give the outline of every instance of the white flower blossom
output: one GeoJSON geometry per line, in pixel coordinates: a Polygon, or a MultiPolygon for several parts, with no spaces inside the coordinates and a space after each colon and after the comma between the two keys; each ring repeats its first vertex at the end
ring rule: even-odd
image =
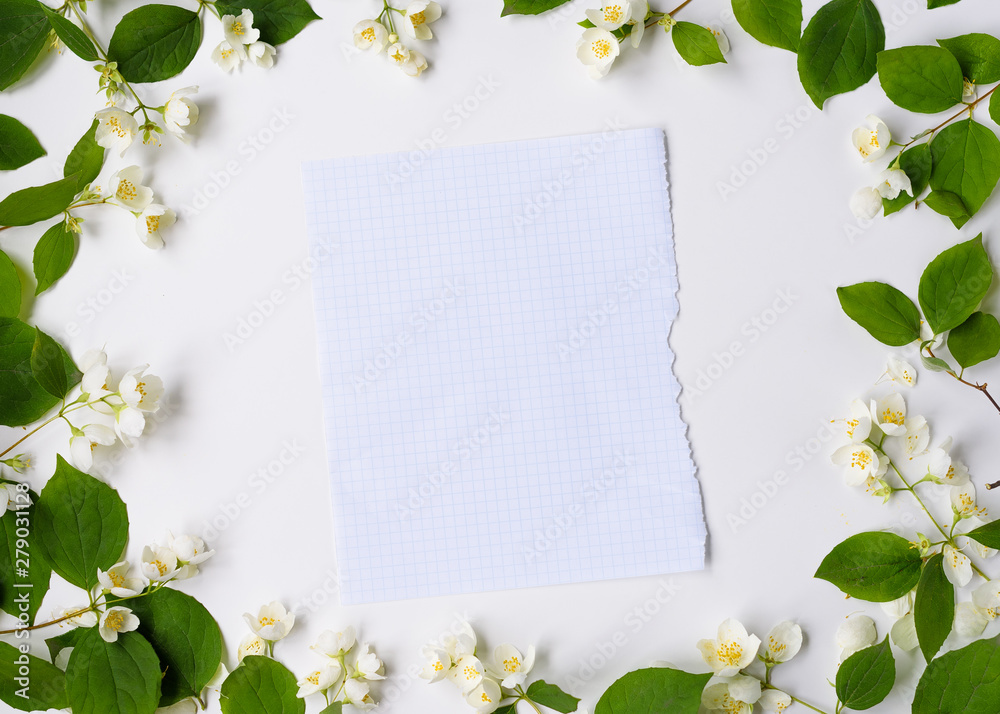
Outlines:
{"type": "Polygon", "coordinates": [[[911,387],[915,386],[917,375],[915,368],[907,362],[891,355],[889,355],[887,362],[886,372],[894,383],[907,387],[911,387]]]}
{"type": "Polygon", "coordinates": [[[329,660],[316,670],[307,675],[297,682],[298,687],[297,698],[304,698],[314,694],[324,692],[337,683],[343,673],[340,663],[335,660],[329,660]]]}
{"type": "Polygon", "coordinates": [[[356,642],[356,633],[354,627],[348,626],[343,631],[335,632],[327,630],[321,633],[318,638],[312,649],[320,654],[328,657],[335,658],[350,651],[354,646],[356,642]]]}
{"type": "Polygon", "coordinates": [[[974,101],[977,95],[977,88],[975,84],[967,78],[963,78],[963,101],[968,103],[974,101]]]}
{"type": "Polygon", "coordinates": [[[620,52],[618,40],[607,30],[600,28],[590,28],[585,30],[577,45],[577,57],[587,68],[591,78],[600,78],[606,75],[620,52]]]}
{"type": "Polygon", "coordinates": [[[891,133],[885,123],[875,115],[869,115],[866,119],[866,125],[855,129],[852,135],[852,143],[865,162],[870,162],[878,159],[884,155],[890,145],[891,139],[891,133]]]}
{"type": "Polygon", "coordinates": [[[905,418],[904,425],[906,429],[904,440],[904,451],[911,459],[924,453],[927,449],[929,442],[929,426],[925,418],[919,415],[905,418]]]}
{"type": "Polygon", "coordinates": [[[353,29],[353,40],[356,48],[363,50],[373,50],[377,53],[382,51],[388,43],[389,32],[380,22],[373,20],[362,20],[355,25],[353,29]]]}
{"type": "Polygon", "coordinates": [[[791,705],[792,700],[790,695],[782,691],[775,689],[768,689],[762,693],[758,703],[764,711],[782,713],[791,705]]]}
{"type": "Polygon", "coordinates": [[[97,446],[110,446],[116,443],[116,434],[110,427],[100,424],[89,424],[80,429],[74,428],[74,432],[70,439],[70,455],[75,466],[81,471],[88,472],[92,469],[94,460],[93,453],[97,446]]]}
{"type": "Polygon", "coordinates": [[[457,659],[447,676],[452,683],[456,685],[463,694],[467,694],[476,688],[483,681],[485,669],[479,658],[472,654],[466,654],[457,659]]]}
{"type": "Polygon", "coordinates": [[[242,58],[233,46],[228,42],[224,41],[215,47],[211,55],[211,59],[225,72],[229,72],[238,67],[242,63],[242,58]]]}
{"type": "Polygon", "coordinates": [[[731,49],[731,45],[729,40],[721,25],[714,24],[706,26],[706,29],[712,33],[716,40],[723,55],[728,55],[731,49]]]}
{"type": "Polygon", "coordinates": [[[244,619],[255,634],[269,642],[276,642],[288,635],[294,625],[295,619],[294,613],[289,613],[280,602],[275,601],[261,607],[256,617],[247,612],[243,614],[244,619]]]}
{"type": "Polygon", "coordinates": [[[178,90],[172,93],[165,104],[163,113],[165,129],[186,143],[190,138],[188,132],[189,128],[198,122],[199,114],[199,107],[187,97],[198,92],[198,86],[190,86],[178,90]]]}
{"type": "Polygon", "coordinates": [[[633,48],[638,48],[644,34],[646,17],[649,13],[649,7],[648,0],[634,0],[630,3],[631,7],[631,16],[628,24],[631,25],[631,31],[629,35],[629,39],[633,48]]]}
{"type": "Polygon", "coordinates": [[[949,545],[943,546],[943,554],[944,558],[943,562],[945,574],[948,580],[956,587],[963,587],[970,582],[973,574],[971,560],[962,552],[949,545]]]}
{"type": "Polygon", "coordinates": [[[118,390],[119,394],[126,405],[146,413],[155,413],[159,407],[159,402],[164,390],[162,380],[157,376],[145,373],[149,366],[145,364],[128,371],[120,381],[118,390]]]}
{"type": "Polygon", "coordinates": [[[359,679],[353,678],[346,681],[344,687],[345,702],[349,703],[356,708],[363,711],[368,711],[374,708],[376,703],[370,694],[370,685],[366,681],[359,679]]]}
{"type": "Polygon", "coordinates": [[[970,481],[961,486],[953,486],[950,491],[950,498],[954,515],[956,520],[961,520],[974,517],[979,518],[986,518],[988,515],[987,510],[976,503],[976,490],[974,484],[970,481]]]}
{"type": "Polygon", "coordinates": [[[775,626],[769,633],[764,641],[765,649],[765,661],[773,663],[784,663],[796,656],[800,650],[803,639],[801,627],[796,623],[789,621],[784,621],[775,626]]]}
{"type": "Polygon", "coordinates": [[[910,651],[914,649],[919,645],[915,625],[915,618],[912,612],[898,619],[892,626],[890,630],[890,636],[893,642],[901,649],[905,651],[910,651]]]}
{"type": "Polygon", "coordinates": [[[357,675],[366,680],[375,681],[385,679],[384,675],[383,662],[371,649],[369,644],[363,643],[359,648],[355,665],[357,675]]]}
{"type": "Polygon", "coordinates": [[[215,551],[208,548],[204,541],[200,537],[192,535],[182,535],[175,538],[172,533],[167,532],[167,543],[170,550],[174,552],[179,562],[195,566],[203,563],[214,555],[215,551]]]}
{"type": "Polygon", "coordinates": [[[250,60],[256,66],[268,69],[272,67],[274,63],[274,58],[276,55],[276,48],[268,43],[261,41],[257,41],[247,46],[247,53],[250,60]]]}
{"type": "Polygon", "coordinates": [[[95,113],[98,124],[95,134],[95,139],[98,145],[110,150],[117,151],[121,157],[131,144],[138,132],[138,124],[136,120],[131,114],[116,107],[109,107],[95,113]]]}
{"type": "Polygon", "coordinates": [[[905,172],[899,169],[892,169],[891,168],[882,172],[879,177],[879,182],[875,187],[881,197],[888,199],[896,199],[902,191],[912,196],[913,194],[911,180],[905,172]]]}
{"type": "Polygon", "coordinates": [[[9,510],[15,510],[13,504],[17,504],[18,497],[22,495],[17,489],[17,485],[10,483],[0,484],[0,517],[9,510]]]}
{"type": "Polygon", "coordinates": [[[524,655],[515,647],[510,644],[501,644],[494,649],[493,663],[487,667],[488,673],[501,682],[502,687],[513,689],[524,684],[527,676],[533,668],[535,657],[535,647],[529,646],[524,655]]]}
{"type": "Polygon", "coordinates": [[[869,220],[877,216],[882,208],[882,197],[877,189],[870,187],[861,187],[852,196],[849,204],[853,215],[858,219],[869,220]]]}
{"type": "Polygon", "coordinates": [[[104,592],[109,592],[113,595],[120,598],[134,597],[144,590],[145,584],[142,579],[129,577],[131,567],[128,561],[120,561],[106,571],[98,569],[98,577],[99,583],[104,592]]]}
{"type": "Polygon", "coordinates": [[[954,486],[961,486],[969,482],[970,478],[968,470],[962,462],[952,458],[949,452],[952,446],[952,440],[949,436],[941,444],[930,451],[927,464],[928,473],[936,483],[954,486]]]}
{"type": "Polygon", "coordinates": [[[107,354],[101,350],[90,350],[83,355],[80,366],[83,371],[81,382],[81,391],[86,397],[88,404],[92,405],[113,392],[109,389],[110,369],[107,364],[107,354]]]}
{"type": "Polygon", "coordinates": [[[957,603],[955,611],[954,630],[960,637],[972,639],[979,638],[983,633],[989,622],[989,621],[983,612],[971,602],[964,601],[957,603]]]}
{"type": "Polygon", "coordinates": [[[448,675],[453,665],[453,661],[447,650],[431,646],[425,646],[421,652],[426,661],[419,675],[422,678],[431,683],[437,682],[442,680],[448,675]]]}
{"type": "Polygon", "coordinates": [[[225,40],[236,53],[240,60],[246,59],[246,51],[245,46],[253,43],[259,40],[260,34],[259,30],[253,28],[254,12],[245,8],[239,16],[227,15],[222,16],[222,23],[225,40]]]}
{"type": "Polygon", "coordinates": [[[499,707],[502,696],[500,686],[493,679],[485,678],[478,685],[466,694],[466,702],[475,709],[478,714],[488,714],[494,711],[499,707]]]}
{"type": "Polygon", "coordinates": [[[586,18],[598,28],[611,32],[617,30],[627,23],[633,16],[633,10],[629,0],[612,0],[599,9],[589,9],[585,11],[586,18]]]}
{"type": "Polygon", "coordinates": [[[421,40],[432,40],[433,34],[429,25],[441,17],[441,6],[436,2],[425,0],[415,0],[405,8],[402,20],[403,29],[410,38],[421,40]]]}
{"type": "Polygon", "coordinates": [[[120,633],[132,632],[138,628],[139,620],[130,609],[123,607],[110,607],[101,615],[99,623],[99,633],[102,639],[109,643],[116,642],[120,633]]]}
{"type": "Polygon", "coordinates": [[[72,628],[92,628],[98,624],[98,614],[84,606],[77,606],[73,607],[61,608],[53,612],[53,620],[62,620],[61,624],[65,624],[72,628]]]}
{"type": "Polygon", "coordinates": [[[852,444],[839,447],[832,455],[833,464],[845,466],[844,474],[845,482],[850,486],[859,486],[867,484],[869,478],[873,477],[877,479],[884,475],[888,467],[888,459],[875,452],[873,448],[866,444],[852,444]]]}
{"type": "Polygon", "coordinates": [[[250,633],[241,642],[238,649],[238,661],[241,663],[246,656],[266,656],[267,652],[267,642],[256,634],[250,633]]]}
{"type": "Polygon", "coordinates": [[[143,576],[152,582],[165,582],[175,578],[178,572],[178,565],[176,554],[168,548],[155,544],[145,546],[142,552],[140,569],[143,576]]]}
{"type": "Polygon", "coordinates": [[[724,677],[709,684],[702,692],[702,703],[708,710],[721,710],[729,714],[750,714],[753,710],[753,706],[760,698],[762,694],[761,682],[757,679],[746,675],[738,674],[730,677],[724,677]]]}
{"type": "Polygon", "coordinates": [[[137,217],[136,230],[143,243],[152,250],[162,248],[164,243],[159,231],[174,224],[176,220],[176,215],[173,210],[162,205],[153,203],[146,207],[137,217]]]}
{"type": "Polygon", "coordinates": [[[870,411],[876,424],[881,431],[888,436],[900,436],[906,434],[907,430],[905,425],[906,413],[906,406],[903,397],[896,392],[871,402],[870,411]]]}
{"type": "Polygon", "coordinates": [[[851,655],[874,644],[877,636],[874,620],[865,615],[855,615],[846,619],[838,628],[835,635],[835,642],[841,650],[840,661],[844,661],[851,655]]]}
{"type": "Polygon", "coordinates": [[[891,601],[880,603],[881,608],[887,615],[899,619],[912,611],[914,599],[914,590],[897,599],[891,601]]]}
{"type": "Polygon", "coordinates": [[[703,639],[696,644],[705,661],[717,676],[728,677],[733,676],[752,662],[756,656],[761,643],[759,638],[747,632],[746,628],[737,620],[729,618],[719,626],[716,640],[703,639]]]}
{"type": "Polygon", "coordinates": [[[846,426],[846,436],[855,444],[860,444],[866,441],[869,437],[871,433],[872,421],[871,414],[867,405],[859,399],[855,399],[850,406],[850,413],[848,418],[844,422],[846,426]]]}
{"type": "Polygon", "coordinates": [[[109,181],[108,187],[110,192],[109,202],[134,212],[140,212],[152,202],[153,196],[152,188],[142,185],[143,170],[138,166],[134,165],[121,169],[113,174],[109,181]]]}

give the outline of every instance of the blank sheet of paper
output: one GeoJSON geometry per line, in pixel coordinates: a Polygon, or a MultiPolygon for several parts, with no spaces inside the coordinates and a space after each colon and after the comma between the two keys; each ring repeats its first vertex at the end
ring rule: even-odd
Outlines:
{"type": "Polygon", "coordinates": [[[307,223],[315,267],[314,293],[341,594],[344,604],[668,573],[703,568],[705,531],[700,494],[680,411],[668,335],[677,310],[677,286],[662,131],[653,129],[304,163],[303,167],[307,223]]]}

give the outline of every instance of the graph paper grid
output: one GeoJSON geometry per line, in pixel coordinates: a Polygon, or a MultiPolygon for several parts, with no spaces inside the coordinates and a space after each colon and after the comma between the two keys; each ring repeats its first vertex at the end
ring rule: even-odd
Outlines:
{"type": "Polygon", "coordinates": [[[521,142],[307,162],[303,168],[328,458],[342,603],[347,604],[660,574],[703,568],[706,530],[667,337],[679,306],[662,130],[647,129],[521,142]]]}

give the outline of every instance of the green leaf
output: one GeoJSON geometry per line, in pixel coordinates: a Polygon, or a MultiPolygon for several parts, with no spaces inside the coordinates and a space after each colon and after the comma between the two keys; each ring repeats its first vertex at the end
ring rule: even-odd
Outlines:
{"type": "Polygon", "coordinates": [[[912,194],[901,191],[898,197],[894,199],[883,198],[884,215],[889,215],[900,210],[914,201],[927,188],[932,169],[932,156],[929,144],[923,143],[912,147],[902,152],[899,157],[899,168],[906,173],[911,182],[912,194]]]}
{"type": "Polygon", "coordinates": [[[836,690],[838,699],[846,708],[854,710],[867,710],[880,703],[888,696],[895,682],[896,672],[895,660],[887,637],[880,643],[854,653],[841,664],[836,677],[836,690]]]}
{"type": "Polygon", "coordinates": [[[892,346],[906,345],[920,337],[920,313],[910,299],[898,289],[881,282],[865,282],[837,289],[838,298],[845,313],[866,330],[881,343],[892,346]]]}
{"type": "Polygon", "coordinates": [[[45,155],[46,152],[32,132],[18,120],[0,113],[0,170],[11,170],[19,168],[45,155]]]}
{"type": "Polygon", "coordinates": [[[975,238],[947,249],[931,261],[920,278],[918,297],[921,308],[935,334],[940,334],[961,325],[977,308],[985,296],[992,280],[993,272],[980,235],[975,238]]]}
{"type": "Polygon", "coordinates": [[[958,61],[961,67],[964,77],[977,84],[984,84],[1000,81],[1000,40],[990,35],[982,33],[972,33],[958,37],[937,41],[940,45],[949,51],[958,61]]]}
{"type": "MultiPolygon", "coordinates": [[[[31,357],[36,337],[36,329],[14,318],[0,318],[0,425],[11,426],[20,426],[32,423],[40,418],[59,401],[47,392],[36,380],[31,370],[31,357]]],[[[68,355],[63,352],[67,375],[74,386],[79,380],[79,372],[68,355]]]]}
{"type": "Polygon", "coordinates": [[[260,656],[246,656],[241,664],[226,679],[221,688],[221,705],[223,714],[305,714],[305,702],[296,696],[298,689],[295,676],[283,665],[272,659],[260,656]]]}
{"type": "Polygon", "coordinates": [[[1000,139],[988,128],[970,119],[946,127],[931,142],[933,169],[930,182],[931,189],[951,192],[960,196],[972,216],[977,213],[993,191],[1000,177],[1000,139]]]}
{"type": "Polygon", "coordinates": [[[64,223],[60,222],[49,228],[42,236],[35,247],[33,255],[33,267],[37,284],[35,295],[40,294],[49,288],[66,273],[73,261],[76,250],[76,239],[74,234],[66,229],[64,223]]]}
{"type": "Polygon", "coordinates": [[[956,228],[961,228],[971,217],[962,199],[956,194],[945,191],[933,191],[925,198],[924,203],[935,212],[951,219],[956,228]]]}
{"type": "Polygon", "coordinates": [[[571,0],[506,0],[501,15],[501,17],[513,14],[528,15],[536,15],[542,13],[569,2],[571,0]]]}
{"type": "Polygon", "coordinates": [[[93,62],[99,60],[95,45],[82,29],[63,16],[59,15],[43,5],[43,9],[52,28],[61,41],[75,54],[82,59],[89,62],[93,62]]]}
{"type": "Polygon", "coordinates": [[[41,186],[31,187],[14,192],[0,202],[0,226],[25,226],[50,218],[64,211],[72,202],[78,192],[78,177],[74,175],[41,186]]]}
{"type": "Polygon", "coordinates": [[[849,596],[872,602],[886,602],[897,599],[908,593],[917,583],[920,577],[922,561],[918,550],[907,540],[894,534],[885,532],[866,532],[850,537],[835,547],[825,558],[814,576],[832,583],[849,596]]]}
{"type": "Polygon", "coordinates": [[[950,5],[955,4],[961,0],[928,0],[927,7],[928,5],[928,9],[933,9],[950,5]]]}
{"type": "Polygon", "coordinates": [[[911,46],[879,52],[877,60],[877,66],[880,83],[889,99],[898,106],[911,111],[925,113],[935,113],[947,110],[963,100],[963,77],[961,68],[956,58],[946,48],[931,46],[911,46]]]}
{"type": "Polygon", "coordinates": [[[222,638],[219,626],[205,607],[191,596],[169,588],[163,588],[148,596],[131,601],[128,605],[141,621],[138,632],[151,642],[165,672],[162,684],[161,707],[169,706],[187,698],[199,696],[218,669],[222,656],[222,638]]]}
{"type": "MultiPolygon", "coordinates": [[[[32,557],[36,542],[34,523],[35,504],[39,496],[29,491],[25,495],[32,501],[28,508],[16,509],[0,518],[0,609],[12,616],[16,617],[23,613],[21,608],[26,606],[24,612],[33,625],[36,615],[50,584],[51,569],[42,557],[32,557]],[[27,603],[18,601],[26,596],[27,603]],[[29,529],[26,537],[24,532],[24,528],[29,529]]],[[[16,500],[11,505],[20,505],[16,500]]]]}
{"type": "Polygon", "coordinates": [[[18,648],[4,642],[0,646],[0,700],[19,711],[46,711],[52,709],[63,709],[69,706],[66,693],[66,685],[64,673],[53,665],[41,659],[22,651],[18,648]],[[22,676],[22,668],[27,668],[28,676],[22,676]]]}
{"type": "Polygon", "coordinates": [[[715,35],[707,28],[691,22],[679,22],[671,28],[671,33],[675,47],[682,58],[691,65],[698,66],[726,62],[715,35]]]}
{"type": "Polygon", "coordinates": [[[82,190],[97,177],[103,167],[106,150],[96,143],[96,130],[99,122],[95,119],[67,157],[64,167],[64,176],[68,177],[78,173],[77,188],[78,192],[82,190]]]}
{"type": "Polygon", "coordinates": [[[260,30],[261,40],[273,45],[279,45],[293,38],[311,22],[320,18],[306,0],[239,0],[227,2],[224,0],[217,3],[217,8],[224,14],[239,15],[243,9],[250,9],[254,16],[254,27],[260,30]]]}
{"type": "Polygon", "coordinates": [[[66,688],[73,712],[93,714],[152,714],[156,711],[160,696],[161,668],[154,649],[143,636],[135,632],[120,634],[116,643],[107,643],[99,636],[98,627],[93,627],[80,637],[70,657],[66,673],[66,688]]]}
{"type": "Polygon", "coordinates": [[[994,122],[1000,124],[1000,93],[994,92],[989,103],[989,113],[994,122]]]}
{"type": "Polygon", "coordinates": [[[564,714],[576,711],[580,700],[562,691],[558,686],[539,680],[532,683],[527,690],[528,697],[536,703],[564,714]]]}
{"type": "Polygon", "coordinates": [[[916,630],[920,649],[929,663],[938,652],[950,633],[954,622],[955,608],[955,591],[945,574],[942,554],[938,553],[930,558],[924,565],[917,587],[914,605],[914,614],[916,630]]]}
{"type": "Polygon", "coordinates": [[[764,44],[796,52],[799,46],[803,16],[802,0],[733,0],[732,6],[735,17],[745,31],[760,42],[764,44]]]}
{"type": "MultiPolygon", "coordinates": [[[[322,711],[320,714],[342,714],[343,710],[343,702],[334,702],[324,709],[322,711]]],[[[503,709],[496,710],[497,714],[502,714],[503,709]]]]}
{"type": "Polygon", "coordinates": [[[116,26],[108,47],[108,54],[111,60],[119,63],[117,69],[125,79],[131,82],[153,82],[165,80],[180,73],[193,59],[200,45],[202,32],[201,23],[197,13],[177,6],[152,4],[140,7],[127,13],[116,26]]]}
{"type": "Polygon", "coordinates": [[[820,8],[807,25],[800,42],[798,54],[798,70],[803,87],[816,105],[821,109],[826,100],[833,96],[853,90],[865,84],[875,75],[877,56],[885,47],[885,30],[878,10],[871,0],[834,0],[820,8]]]}
{"type": "Polygon", "coordinates": [[[36,337],[30,361],[33,375],[38,382],[45,390],[58,399],[64,398],[69,390],[70,377],[66,372],[66,368],[63,358],[63,350],[54,339],[36,328],[36,337]]]}
{"type": "Polygon", "coordinates": [[[16,268],[7,254],[0,250],[0,317],[16,318],[20,312],[21,302],[21,282],[16,268]]]}
{"type": "Polygon", "coordinates": [[[952,370],[949,364],[943,359],[936,357],[929,357],[922,353],[921,354],[921,359],[924,366],[930,370],[936,372],[951,372],[952,370]]]}
{"type": "Polygon", "coordinates": [[[701,703],[701,696],[712,674],[695,674],[664,667],[638,670],[628,673],[613,683],[596,704],[595,714],[697,714],[701,703]]]}
{"type": "Polygon", "coordinates": [[[4,0],[0,5],[0,91],[6,89],[22,77],[42,51],[49,33],[50,27],[40,3],[35,0],[4,0]]]}
{"type": "Polygon", "coordinates": [[[117,492],[109,486],[69,465],[61,456],[57,456],[56,470],[42,491],[37,505],[35,527],[41,552],[56,573],[74,585],[89,590],[98,584],[97,573],[98,568],[106,571],[119,560],[127,543],[129,522],[126,507],[117,492]]]}
{"type": "Polygon", "coordinates": [[[963,648],[949,652],[929,663],[918,683],[912,707],[912,714],[994,714],[997,710],[997,703],[1000,699],[1000,649],[997,639],[977,641],[963,648]]]}
{"type": "Polygon", "coordinates": [[[994,549],[1000,549],[1000,521],[991,521],[969,532],[965,535],[981,544],[994,549]]]}
{"type": "Polygon", "coordinates": [[[967,368],[996,357],[1000,352],[1000,322],[992,315],[981,312],[975,312],[962,324],[952,329],[948,336],[948,349],[961,367],[967,368]]]}

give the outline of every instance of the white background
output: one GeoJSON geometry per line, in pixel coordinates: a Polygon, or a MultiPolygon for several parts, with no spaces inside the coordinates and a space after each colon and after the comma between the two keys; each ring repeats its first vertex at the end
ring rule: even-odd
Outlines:
{"type": "MultiPolygon", "coordinates": [[[[888,352],[842,314],[833,291],[840,285],[881,278],[914,295],[921,270],[936,253],[987,228],[1000,211],[996,197],[961,232],[923,207],[860,227],[847,208],[856,187],[874,183],[878,168],[862,165],[849,142],[850,131],[871,111],[884,117],[899,137],[908,137],[938,122],[894,108],[874,82],[815,111],[797,80],[794,55],[757,44],[730,19],[725,0],[696,0],[678,18],[723,24],[734,46],[727,66],[679,67],[670,40],[652,29],[638,52],[627,48],[607,79],[591,82],[573,54],[584,3],[565,16],[499,19],[499,2],[451,1],[425,50],[432,68],[417,81],[350,47],[350,27],[375,11],[376,2],[316,0],[323,19],[281,48],[274,69],[222,74],[208,56],[223,33],[210,17],[200,53],[181,77],[145,88],[148,104],[160,104],[173,89],[200,84],[201,119],[191,146],[167,138],[162,148],[135,146],[109,169],[139,162],[160,201],[186,213],[166,235],[167,249],[156,254],[139,244],[130,215],[113,208],[88,209],[79,255],[68,276],[34,303],[30,318],[80,356],[86,349],[105,346],[118,373],[147,361],[169,386],[168,414],[133,451],[104,455],[105,472],[130,507],[133,555],[164,531],[204,533],[214,517],[226,526],[210,543],[218,552],[199,577],[180,586],[206,603],[224,630],[231,665],[245,629],[241,614],[275,598],[301,609],[295,632],[277,647],[277,656],[302,675],[315,661],[308,648],[320,630],[354,624],[386,660],[393,686],[406,691],[384,709],[394,712],[461,712],[467,709],[450,685],[428,686],[406,674],[423,643],[467,615],[490,647],[503,641],[540,647],[536,675],[570,688],[591,710],[604,689],[625,672],[662,660],[701,670],[695,643],[732,615],[762,636],[780,619],[796,619],[808,634],[802,656],[776,673],[777,684],[832,711],[836,626],[851,611],[871,612],[884,633],[890,623],[877,607],[851,601],[811,574],[834,543],[861,530],[897,524],[916,513],[906,500],[887,506],[846,486],[816,438],[879,378],[888,352]],[[298,163],[306,159],[412,149],[441,129],[449,146],[600,131],[609,123],[666,129],[682,310],[672,333],[678,378],[688,389],[711,373],[709,389],[683,400],[711,534],[706,571],[664,578],[677,589],[667,605],[656,604],[657,577],[344,608],[337,601],[310,289],[284,280],[307,257],[298,163]],[[245,342],[230,350],[225,340],[275,290],[283,300],[245,342]],[[302,451],[261,494],[252,477],[280,455],[287,441],[302,451]],[[780,470],[789,480],[739,527],[731,519],[780,470]],[[763,318],[782,290],[794,296],[791,307],[753,340],[752,320],[763,318]],[[499,86],[460,122],[456,110],[485,78],[499,86]],[[751,171],[739,189],[723,197],[718,186],[751,171]],[[110,300],[114,275],[124,276],[127,284],[110,300]],[[637,627],[635,609],[656,611],[637,627]],[[736,360],[722,355],[740,342],[736,360]]],[[[52,180],[102,100],[93,69],[67,52],[47,57],[15,88],[2,94],[0,109],[30,125],[50,153],[47,157],[0,179],[0,193],[52,180]]],[[[929,416],[934,444],[951,433],[978,486],[996,478],[994,445],[1000,419],[980,393],[922,369],[916,390],[907,395],[912,410],[929,416]]],[[[971,0],[930,12],[915,0],[879,0],[891,48],[976,31],[1000,32],[1000,16],[993,0],[971,0]]],[[[29,479],[40,487],[69,436],[56,425],[29,443],[38,466],[29,479]]],[[[0,233],[0,244],[26,272],[41,226],[0,233]]],[[[129,5],[113,1],[92,4],[91,19],[104,39],[129,5]]],[[[66,589],[55,589],[41,612],[79,600],[66,589]]],[[[907,709],[911,691],[903,686],[882,711],[907,709]]],[[[979,380],[1000,379],[1000,369],[986,366],[972,372],[979,380]]],[[[900,659],[903,673],[914,670],[919,654],[900,659]]],[[[1000,310],[995,288],[985,308],[1000,310]]],[[[822,3],[806,0],[807,17],[822,3]]],[[[4,445],[18,434],[2,430],[4,445]]],[[[980,489],[985,506],[997,502],[980,489]]]]}

